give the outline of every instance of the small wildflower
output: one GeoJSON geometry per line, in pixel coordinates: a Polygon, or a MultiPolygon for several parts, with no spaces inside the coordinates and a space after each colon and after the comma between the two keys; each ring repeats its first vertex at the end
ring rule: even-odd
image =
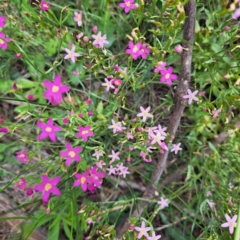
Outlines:
{"type": "Polygon", "coordinates": [[[223,227],[229,227],[229,231],[231,235],[232,233],[233,235],[234,229],[237,225],[236,221],[238,216],[236,215],[232,216],[234,217],[232,218],[227,214],[225,214],[225,219],[226,217],[227,222],[224,223],[220,226],[223,227]]]}
{"type": "Polygon", "coordinates": [[[65,59],[69,59],[70,58],[73,63],[75,63],[78,56],[79,58],[80,54],[76,53],[75,50],[75,46],[73,45],[71,50],[70,50],[66,48],[65,49],[66,53],[67,51],[67,55],[63,58],[65,59]]]}
{"type": "Polygon", "coordinates": [[[161,238],[161,235],[157,235],[157,237],[155,231],[153,231],[152,234],[151,238],[150,236],[146,239],[149,240],[157,240],[161,238]]]}
{"type": "Polygon", "coordinates": [[[81,156],[80,158],[79,154],[82,150],[82,147],[80,146],[73,148],[71,144],[67,143],[66,142],[66,146],[67,150],[65,151],[60,152],[60,156],[65,157],[66,159],[66,166],[69,166],[72,162],[74,159],[76,162],[80,162],[81,160],[81,156]]]}
{"type": "Polygon", "coordinates": [[[50,4],[42,0],[40,4],[40,8],[44,11],[46,11],[50,8],[50,4]]]}
{"type": "Polygon", "coordinates": [[[165,69],[165,67],[167,64],[167,62],[161,62],[163,61],[160,62],[155,66],[154,73],[160,73],[160,71],[165,69]]]}
{"type": "Polygon", "coordinates": [[[96,33],[98,28],[99,27],[95,26],[92,28],[93,33],[96,33]]]}
{"type": "Polygon", "coordinates": [[[222,111],[221,110],[220,108],[216,110],[212,110],[211,115],[212,113],[213,119],[215,119],[220,115],[218,114],[222,111]]]}
{"type": "Polygon", "coordinates": [[[56,105],[62,102],[62,94],[68,91],[69,91],[70,88],[68,86],[64,85],[62,85],[61,81],[61,77],[60,75],[56,75],[53,82],[52,82],[48,80],[44,80],[43,84],[47,89],[47,90],[44,94],[44,98],[48,99],[51,104],[56,105]]]}
{"type": "Polygon", "coordinates": [[[146,122],[147,117],[153,118],[153,115],[149,113],[149,112],[151,108],[150,106],[145,109],[141,106],[140,107],[141,113],[138,113],[137,116],[139,117],[143,117],[142,121],[145,122],[146,122]]]}
{"type": "Polygon", "coordinates": [[[110,167],[111,168],[107,168],[108,174],[111,175],[111,174],[115,175],[116,174],[116,170],[118,169],[114,168],[111,164],[110,167]]]}
{"type": "Polygon", "coordinates": [[[17,89],[17,85],[15,81],[12,86],[12,88],[15,92],[17,89]]]}
{"type": "Polygon", "coordinates": [[[4,128],[0,128],[0,133],[8,133],[9,131],[10,130],[6,127],[4,128]]]}
{"type": "Polygon", "coordinates": [[[86,35],[83,39],[84,42],[88,42],[89,40],[89,39],[86,35]]]}
{"type": "Polygon", "coordinates": [[[146,222],[142,221],[141,227],[135,227],[135,230],[139,232],[138,236],[137,237],[139,240],[142,236],[149,237],[147,232],[151,230],[151,227],[145,227],[145,223],[146,222]]]}
{"type": "Polygon", "coordinates": [[[22,56],[22,54],[20,53],[16,53],[15,56],[17,58],[21,58],[22,56]]]}
{"type": "Polygon", "coordinates": [[[28,93],[27,98],[29,101],[33,101],[34,99],[34,95],[33,94],[29,94],[28,93]]]}
{"type": "Polygon", "coordinates": [[[83,33],[81,31],[77,36],[76,34],[76,38],[79,39],[83,36],[83,33]]]}
{"type": "Polygon", "coordinates": [[[43,191],[42,198],[43,204],[47,204],[50,198],[51,193],[58,196],[62,194],[61,193],[59,189],[55,186],[61,181],[61,177],[57,176],[51,179],[49,179],[47,175],[42,175],[42,183],[35,186],[34,189],[36,192],[43,191]]]}
{"type": "Polygon", "coordinates": [[[65,124],[68,124],[69,120],[66,116],[63,120],[64,125],[65,124]]]}
{"type": "Polygon", "coordinates": [[[172,73],[173,72],[173,68],[171,67],[167,68],[169,69],[164,69],[160,71],[160,72],[162,76],[160,79],[161,82],[166,82],[168,86],[171,86],[172,84],[172,80],[177,80],[178,76],[177,75],[172,73]]]}
{"type": "Polygon", "coordinates": [[[80,72],[76,71],[71,72],[75,75],[79,75],[79,73],[80,72]]]}
{"type": "Polygon", "coordinates": [[[108,126],[108,129],[113,129],[113,133],[115,133],[121,130],[121,123],[119,122],[115,123],[115,122],[112,118],[111,122],[112,120],[112,125],[108,126]]]}
{"type": "Polygon", "coordinates": [[[6,17],[4,16],[0,16],[0,28],[3,28],[5,24],[6,17]]]}
{"type": "Polygon", "coordinates": [[[124,2],[118,4],[119,7],[124,8],[124,12],[127,13],[132,9],[136,9],[138,7],[134,4],[134,0],[124,0],[124,2]]]}
{"type": "Polygon", "coordinates": [[[109,82],[107,78],[104,78],[105,82],[106,83],[102,83],[101,85],[106,87],[106,89],[107,92],[111,89],[109,88],[114,89],[116,88],[112,85],[112,81],[110,80],[109,82]]]}
{"type": "Polygon", "coordinates": [[[131,54],[133,59],[136,60],[137,60],[138,57],[141,56],[141,52],[140,51],[142,47],[142,43],[140,42],[139,42],[135,44],[131,41],[128,42],[129,49],[126,50],[126,53],[131,54]]]}
{"type": "Polygon", "coordinates": [[[188,99],[188,104],[190,105],[191,104],[193,100],[198,101],[199,100],[196,96],[196,95],[198,92],[198,90],[197,90],[193,92],[189,89],[186,91],[188,91],[188,95],[184,95],[183,97],[184,99],[188,99]]]}
{"type": "Polygon", "coordinates": [[[103,151],[100,149],[96,149],[94,154],[91,156],[96,157],[96,158],[98,161],[100,157],[103,156],[103,151]]]}
{"type": "Polygon", "coordinates": [[[25,191],[25,195],[27,196],[31,196],[34,192],[35,191],[31,188],[27,188],[25,191]]]}
{"type": "Polygon", "coordinates": [[[162,196],[160,199],[161,200],[157,202],[160,206],[161,209],[165,209],[163,208],[168,207],[168,199],[164,199],[162,196]]]}
{"type": "Polygon", "coordinates": [[[77,138],[80,138],[81,137],[85,143],[86,142],[88,141],[88,137],[90,137],[94,136],[94,133],[90,131],[90,128],[92,127],[88,126],[84,127],[80,126],[78,128],[79,131],[76,135],[77,138]]]}
{"type": "Polygon", "coordinates": [[[146,43],[143,43],[140,49],[140,54],[142,58],[142,59],[146,59],[147,54],[150,54],[150,48],[149,50],[146,46],[146,43]]]}
{"type": "Polygon", "coordinates": [[[205,93],[205,91],[201,91],[199,94],[199,96],[203,96],[205,93]]]}
{"type": "Polygon", "coordinates": [[[181,45],[179,43],[177,46],[176,45],[174,49],[175,51],[176,52],[180,54],[183,52],[183,49],[181,45]]]}
{"type": "Polygon", "coordinates": [[[180,147],[181,143],[177,143],[179,144],[173,144],[173,149],[172,147],[171,152],[174,152],[175,154],[179,153],[177,152],[183,149],[180,147]]]}
{"type": "Polygon", "coordinates": [[[10,38],[6,37],[5,36],[3,32],[0,32],[0,48],[3,48],[1,49],[6,50],[8,46],[7,43],[8,42],[10,41],[10,38]]]}
{"type": "Polygon", "coordinates": [[[101,31],[96,35],[92,35],[92,36],[95,40],[93,41],[93,45],[96,46],[100,46],[98,47],[103,48],[104,46],[104,44],[109,44],[109,41],[108,41],[105,33],[102,37],[101,35],[101,31]]]}
{"type": "Polygon", "coordinates": [[[207,202],[210,208],[213,209],[216,204],[211,200],[207,202]]]}
{"type": "Polygon", "coordinates": [[[230,28],[229,26],[225,26],[225,28],[223,28],[227,31],[231,29],[230,28]]]}
{"type": "Polygon", "coordinates": [[[82,24],[82,12],[79,13],[75,12],[74,13],[75,17],[74,15],[74,21],[77,22],[78,26],[81,26],[82,24]]]}
{"type": "Polygon", "coordinates": [[[56,137],[55,133],[61,130],[61,127],[59,126],[53,125],[53,121],[52,118],[49,118],[47,122],[47,124],[43,122],[39,121],[38,120],[37,125],[42,131],[38,137],[38,140],[41,140],[47,137],[49,137],[50,138],[52,142],[56,142],[56,137]]]}
{"type": "Polygon", "coordinates": [[[27,154],[27,151],[23,151],[19,152],[16,152],[17,156],[16,155],[16,159],[20,161],[20,163],[27,162],[29,162],[29,158],[27,154]]]}
{"type": "Polygon", "coordinates": [[[14,187],[18,187],[19,189],[23,190],[27,184],[27,180],[26,182],[25,178],[21,177],[19,181],[14,184],[14,187]]]}
{"type": "Polygon", "coordinates": [[[120,152],[116,152],[113,150],[112,149],[112,154],[107,156],[110,158],[111,158],[111,163],[112,163],[116,160],[120,160],[119,156],[120,152]]]}
{"type": "Polygon", "coordinates": [[[206,196],[208,197],[212,196],[212,192],[209,190],[206,191],[206,196]]]}
{"type": "Polygon", "coordinates": [[[240,2],[239,5],[239,9],[238,7],[232,15],[232,18],[236,20],[240,17],[240,2]]]}

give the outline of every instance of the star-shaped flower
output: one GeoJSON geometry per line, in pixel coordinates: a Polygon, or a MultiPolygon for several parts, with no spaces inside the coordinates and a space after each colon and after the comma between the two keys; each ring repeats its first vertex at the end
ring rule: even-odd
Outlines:
{"type": "Polygon", "coordinates": [[[157,235],[157,237],[155,231],[152,232],[152,237],[149,236],[147,239],[148,240],[157,240],[161,238],[161,235],[157,235]]]}
{"type": "Polygon", "coordinates": [[[104,46],[104,44],[109,44],[109,41],[108,41],[105,33],[102,37],[101,35],[101,31],[96,35],[92,35],[92,36],[95,40],[93,41],[93,45],[96,46],[100,46],[98,47],[103,48],[104,46]]]}
{"type": "Polygon", "coordinates": [[[73,63],[75,63],[78,56],[79,58],[80,54],[76,53],[75,50],[75,46],[73,45],[71,50],[70,50],[66,48],[65,49],[66,53],[67,51],[67,55],[63,58],[65,59],[69,59],[70,58],[71,59],[73,63]]]}
{"type": "Polygon", "coordinates": [[[162,196],[160,199],[161,200],[157,202],[160,206],[161,210],[162,209],[166,207],[168,207],[168,199],[164,199],[162,196]]]}
{"type": "Polygon", "coordinates": [[[151,227],[145,227],[145,223],[146,222],[142,221],[141,227],[135,227],[135,230],[139,232],[138,237],[136,238],[140,239],[142,236],[149,237],[149,236],[147,232],[151,230],[151,227]]]}
{"type": "Polygon", "coordinates": [[[53,125],[53,121],[52,118],[49,118],[47,122],[47,124],[43,122],[39,121],[38,120],[37,125],[40,129],[41,128],[42,131],[38,137],[38,140],[41,140],[47,137],[49,137],[50,138],[52,142],[56,142],[56,137],[55,133],[61,130],[61,127],[59,126],[53,125]]]}
{"type": "Polygon", "coordinates": [[[66,143],[66,146],[67,150],[65,151],[60,152],[60,156],[65,157],[66,159],[66,166],[69,166],[72,162],[74,159],[76,162],[80,162],[81,160],[81,156],[80,158],[79,154],[82,150],[82,147],[80,146],[74,148],[70,145],[72,144],[66,143]]]}
{"type": "Polygon", "coordinates": [[[120,160],[119,156],[120,152],[116,152],[113,150],[112,149],[112,154],[107,156],[110,158],[111,158],[111,163],[112,163],[116,160],[120,160]]]}
{"type": "Polygon", "coordinates": [[[146,118],[148,117],[153,118],[153,115],[149,113],[149,112],[151,108],[150,106],[145,109],[141,106],[140,107],[141,113],[138,113],[137,116],[139,117],[143,117],[142,121],[145,122],[146,122],[146,118]]]}
{"type": "Polygon", "coordinates": [[[164,69],[160,71],[162,76],[160,80],[162,82],[166,82],[167,84],[167,85],[171,86],[172,84],[172,80],[177,80],[178,76],[177,75],[172,73],[173,72],[173,68],[171,67],[167,68],[169,69],[164,69]]]}
{"type": "Polygon", "coordinates": [[[79,13],[75,12],[74,13],[75,17],[74,15],[74,21],[77,22],[78,26],[81,26],[82,24],[82,12],[79,13]]]}
{"type": "Polygon", "coordinates": [[[79,131],[76,135],[76,137],[80,138],[81,137],[85,143],[86,142],[88,141],[88,137],[90,137],[94,136],[94,133],[91,131],[90,130],[91,127],[89,126],[84,127],[80,126],[78,127],[79,131]]]}
{"type": "Polygon", "coordinates": [[[177,143],[179,144],[173,144],[173,148],[171,150],[172,153],[174,151],[175,154],[179,153],[177,152],[183,149],[180,147],[181,143],[177,143]]]}
{"type": "Polygon", "coordinates": [[[227,214],[225,214],[225,219],[226,217],[227,222],[224,223],[220,226],[223,227],[229,227],[229,231],[231,235],[232,233],[233,235],[234,229],[237,225],[236,222],[238,216],[236,215],[232,216],[234,217],[232,218],[227,214]]]}
{"type": "Polygon", "coordinates": [[[109,91],[111,89],[109,88],[114,89],[115,89],[114,85],[112,84],[112,80],[108,81],[108,80],[109,79],[105,78],[104,77],[105,83],[102,83],[101,85],[106,87],[106,91],[109,91]]]}
{"type": "Polygon", "coordinates": [[[124,12],[127,13],[132,9],[136,9],[137,6],[134,4],[134,0],[124,0],[124,2],[118,4],[119,7],[124,8],[124,12]]]}
{"type": "Polygon", "coordinates": [[[198,101],[199,100],[196,96],[196,95],[198,92],[198,90],[197,90],[193,92],[189,89],[186,91],[188,91],[188,95],[184,95],[183,98],[188,99],[188,104],[190,105],[191,104],[193,100],[198,101]]]}

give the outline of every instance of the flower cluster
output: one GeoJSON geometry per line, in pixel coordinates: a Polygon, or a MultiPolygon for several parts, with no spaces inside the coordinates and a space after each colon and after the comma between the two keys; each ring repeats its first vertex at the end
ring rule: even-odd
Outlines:
{"type": "Polygon", "coordinates": [[[81,185],[82,191],[86,192],[88,190],[92,193],[96,192],[95,191],[95,188],[100,188],[102,183],[102,178],[106,177],[104,176],[106,175],[102,172],[98,172],[96,167],[91,167],[93,168],[88,168],[84,173],[80,174],[81,173],[76,173],[74,176],[76,179],[73,184],[74,187],[81,185]]]}
{"type": "Polygon", "coordinates": [[[135,230],[139,232],[139,234],[137,236],[138,239],[143,238],[141,237],[145,236],[147,240],[157,240],[161,238],[161,235],[157,235],[157,237],[155,231],[152,231],[152,236],[149,236],[148,232],[151,230],[151,227],[146,227],[146,225],[144,221],[142,221],[141,227],[134,227],[135,230]]]}
{"type": "MultiPolygon", "coordinates": [[[[1,49],[6,50],[8,47],[7,43],[10,41],[10,38],[6,37],[4,33],[2,32],[0,32],[0,48],[3,48],[1,49]]],[[[5,16],[0,16],[0,28],[3,28],[5,26],[5,22],[6,18],[5,16]]]]}
{"type": "Polygon", "coordinates": [[[147,48],[146,43],[137,42],[135,45],[132,41],[129,41],[128,43],[129,49],[126,50],[126,53],[130,54],[135,61],[136,59],[137,61],[138,57],[142,57],[142,59],[146,59],[147,54],[150,54],[150,49],[147,48]]]}

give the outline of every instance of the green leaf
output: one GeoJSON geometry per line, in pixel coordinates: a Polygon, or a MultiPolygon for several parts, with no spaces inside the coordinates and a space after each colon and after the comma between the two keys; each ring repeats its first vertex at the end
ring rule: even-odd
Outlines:
{"type": "Polygon", "coordinates": [[[47,240],[58,240],[59,238],[60,227],[60,223],[61,219],[59,215],[58,216],[53,222],[49,228],[49,232],[48,235],[47,240]]]}

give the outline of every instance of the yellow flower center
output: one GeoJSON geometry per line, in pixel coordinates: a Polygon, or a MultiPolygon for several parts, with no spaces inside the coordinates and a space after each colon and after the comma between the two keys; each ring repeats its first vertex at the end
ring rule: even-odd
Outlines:
{"type": "Polygon", "coordinates": [[[86,180],[86,178],[85,177],[81,177],[81,181],[80,179],[81,183],[82,185],[86,180]]]}
{"type": "Polygon", "coordinates": [[[84,130],[86,131],[82,131],[83,136],[84,135],[88,133],[88,130],[84,130]]]}
{"type": "Polygon", "coordinates": [[[81,19],[81,15],[79,13],[78,17],[77,17],[80,22],[81,19]]]}
{"type": "Polygon", "coordinates": [[[236,223],[234,222],[230,222],[230,226],[234,227],[232,228],[236,227],[236,223]]]}
{"type": "Polygon", "coordinates": [[[4,44],[4,40],[0,38],[0,44],[4,44]]]}
{"type": "Polygon", "coordinates": [[[52,92],[58,92],[59,91],[59,87],[57,86],[53,86],[52,88],[52,92]]]}
{"type": "Polygon", "coordinates": [[[194,98],[194,95],[192,94],[191,93],[189,97],[192,99],[194,98]]]}
{"type": "Polygon", "coordinates": [[[20,186],[24,183],[23,182],[21,179],[18,183],[19,187],[20,186]]]}
{"type": "Polygon", "coordinates": [[[45,185],[45,186],[44,190],[47,191],[49,191],[52,187],[52,185],[48,183],[45,185]]]}
{"type": "Polygon", "coordinates": [[[102,37],[98,36],[95,38],[99,41],[102,39],[100,38],[102,37]]]}
{"type": "Polygon", "coordinates": [[[68,153],[69,156],[73,158],[75,156],[75,152],[71,151],[68,153]]]}
{"type": "Polygon", "coordinates": [[[131,4],[129,0],[127,3],[126,1],[126,5],[128,8],[131,4]]]}
{"type": "Polygon", "coordinates": [[[133,53],[135,53],[139,50],[137,46],[134,46],[133,51],[133,53]]]}
{"type": "Polygon", "coordinates": [[[52,128],[51,127],[47,127],[45,130],[48,132],[52,132],[52,128]]]}
{"type": "Polygon", "coordinates": [[[167,80],[170,76],[170,74],[168,72],[165,77],[167,80]]]}
{"type": "Polygon", "coordinates": [[[23,158],[26,156],[23,154],[22,154],[18,157],[23,158]]]}

